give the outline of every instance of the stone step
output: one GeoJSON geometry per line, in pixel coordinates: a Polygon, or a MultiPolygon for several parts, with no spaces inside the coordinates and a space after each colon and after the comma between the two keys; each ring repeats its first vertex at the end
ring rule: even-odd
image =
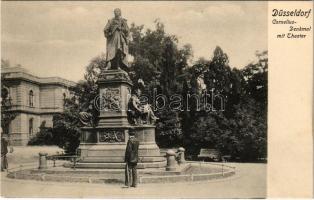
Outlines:
{"type": "MultiPolygon", "coordinates": [[[[124,184],[124,169],[79,169],[56,167],[45,170],[32,169],[9,172],[7,176],[10,178],[44,181],[73,182],[98,183],[124,184]]],[[[189,182],[196,181],[205,181],[209,180],[216,179],[226,178],[235,174],[235,169],[231,168],[226,168],[222,173],[220,167],[221,166],[207,165],[206,166],[194,165],[188,163],[180,166],[176,172],[165,171],[165,169],[139,169],[138,171],[139,175],[138,179],[139,183],[158,183],[181,182],[185,181],[189,182]]]]}
{"type": "MultiPolygon", "coordinates": [[[[120,163],[124,162],[124,156],[111,156],[113,157],[107,156],[91,156],[84,158],[79,161],[82,163],[120,163]]],[[[165,161],[165,158],[163,157],[158,156],[154,157],[155,156],[151,156],[147,157],[139,157],[139,162],[141,163],[156,162],[160,162],[165,161]]]]}
{"type": "MultiPolygon", "coordinates": [[[[53,168],[49,168],[44,171],[43,171],[36,169],[32,169],[30,170],[30,174],[43,174],[41,173],[50,174],[62,175],[69,176],[67,175],[74,176],[84,176],[103,177],[107,177],[108,179],[108,176],[113,177],[118,177],[123,176],[124,178],[125,169],[100,169],[78,168],[72,168],[57,167],[53,168]]],[[[138,169],[137,171],[139,175],[148,176],[172,175],[179,175],[186,172],[186,171],[190,166],[189,164],[185,164],[187,165],[178,168],[177,171],[168,171],[167,172],[165,168],[154,168],[138,169]]]]}
{"type": "MultiPolygon", "coordinates": [[[[78,162],[75,167],[78,168],[85,168],[104,169],[124,169],[125,167],[125,163],[92,163],[82,162],[78,162]]],[[[142,163],[138,163],[137,167],[138,169],[153,168],[162,168],[166,166],[166,161],[162,161],[158,162],[154,162],[142,163]]],[[[65,165],[65,167],[72,167],[72,165],[71,165],[67,164],[69,165],[65,165]]]]}

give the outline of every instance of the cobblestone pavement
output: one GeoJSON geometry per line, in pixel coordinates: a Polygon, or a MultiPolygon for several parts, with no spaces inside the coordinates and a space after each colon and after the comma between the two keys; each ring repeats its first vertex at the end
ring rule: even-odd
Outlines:
{"type": "Polygon", "coordinates": [[[229,163],[230,166],[235,166],[237,169],[237,174],[226,179],[214,180],[203,182],[189,182],[179,183],[157,184],[144,184],[140,185],[136,188],[125,188],[120,185],[73,183],[66,183],[46,182],[8,179],[5,172],[1,172],[1,196],[8,197],[74,197],[78,198],[87,197],[91,198],[95,197],[100,198],[155,198],[266,198],[266,164],[238,163],[229,163]]]}

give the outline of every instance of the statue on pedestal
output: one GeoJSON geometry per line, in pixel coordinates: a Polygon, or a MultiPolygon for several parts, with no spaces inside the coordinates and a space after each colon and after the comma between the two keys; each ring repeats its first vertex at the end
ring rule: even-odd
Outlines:
{"type": "Polygon", "coordinates": [[[118,7],[114,11],[114,13],[115,17],[109,20],[107,24],[104,29],[104,34],[107,39],[106,54],[106,69],[121,69],[125,70],[128,66],[128,62],[127,58],[128,54],[128,47],[129,39],[128,41],[129,33],[129,28],[127,24],[127,20],[121,17],[121,11],[118,7]]]}
{"type": "Polygon", "coordinates": [[[81,133],[79,150],[80,154],[80,161],[74,165],[78,168],[112,168],[112,166],[120,169],[125,167],[124,159],[125,155],[124,151],[128,136],[132,134],[139,140],[139,144],[146,144],[140,145],[138,154],[141,158],[138,164],[142,168],[150,167],[151,168],[157,168],[164,167],[166,163],[164,158],[160,156],[160,150],[155,141],[155,129],[154,122],[158,119],[154,114],[150,105],[146,102],[141,102],[141,91],[144,87],[144,82],[138,82],[137,87],[133,88],[133,83],[129,76],[127,59],[128,53],[128,42],[129,30],[126,19],[121,18],[121,9],[114,9],[115,17],[109,20],[104,30],[104,32],[107,42],[106,66],[102,68],[97,80],[98,90],[98,96],[91,102],[92,104],[82,106],[82,110],[78,115],[81,126],[81,133]],[[99,110],[99,116],[96,116],[96,110],[99,110]],[[130,97],[131,90],[134,94],[130,97]]]}

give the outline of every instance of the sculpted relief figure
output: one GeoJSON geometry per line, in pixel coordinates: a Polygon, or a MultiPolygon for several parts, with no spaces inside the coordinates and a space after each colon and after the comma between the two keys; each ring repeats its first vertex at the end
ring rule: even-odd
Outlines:
{"type": "Polygon", "coordinates": [[[120,89],[118,88],[108,88],[104,89],[104,92],[101,97],[101,109],[103,109],[107,111],[121,111],[121,104],[120,93],[120,89]]]}
{"type": "Polygon", "coordinates": [[[82,125],[87,126],[95,126],[94,121],[93,114],[92,116],[91,110],[93,109],[92,106],[92,102],[89,102],[89,104],[88,108],[83,110],[84,111],[79,112],[79,119],[82,125]]]}
{"type": "Polygon", "coordinates": [[[142,103],[139,98],[141,96],[141,92],[140,88],[136,88],[130,99],[128,103],[128,118],[130,123],[134,125],[153,124],[155,123],[158,118],[154,114],[150,104],[147,103],[143,104],[142,103]]]}
{"type": "Polygon", "coordinates": [[[125,70],[128,66],[127,55],[128,57],[128,46],[129,28],[127,24],[127,20],[121,17],[121,11],[118,7],[114,11],[114,18],[110,19],[104,29],[104,34],[107,39],[106,54],[106,62],[107,64],[106,69],[121,69],[125,70]]]}
{"type": "Polygon", "coordinates": [[[91,113],[84,111],[80,112],[79,113],[79,119],[81,123],[85,126],[93,126],[93,117],[91,113]]]}

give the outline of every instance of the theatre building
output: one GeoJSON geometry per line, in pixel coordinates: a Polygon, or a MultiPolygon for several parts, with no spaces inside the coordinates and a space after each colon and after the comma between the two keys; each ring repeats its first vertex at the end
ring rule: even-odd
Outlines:
{"type": "Polygon", "coordinates": [[[14,119],[11,122],[8,128],[9,137],[11,145],[27,145],[28,141],[38,132],[41,124],[45,124],[46,127],[52,127],[52,119],[54,114],[63,112],[64,104],[64,99],[70,95],[71,88],[76,85],[74,82],[58,77],[48,77],[46,78],[34,76],[26,70],[20,67],[11,67],[7,68],[2,68],[1,71],[2,90],[6,90],[7,93],[10,100],[10,111],[16,114],[14,119]]]}

